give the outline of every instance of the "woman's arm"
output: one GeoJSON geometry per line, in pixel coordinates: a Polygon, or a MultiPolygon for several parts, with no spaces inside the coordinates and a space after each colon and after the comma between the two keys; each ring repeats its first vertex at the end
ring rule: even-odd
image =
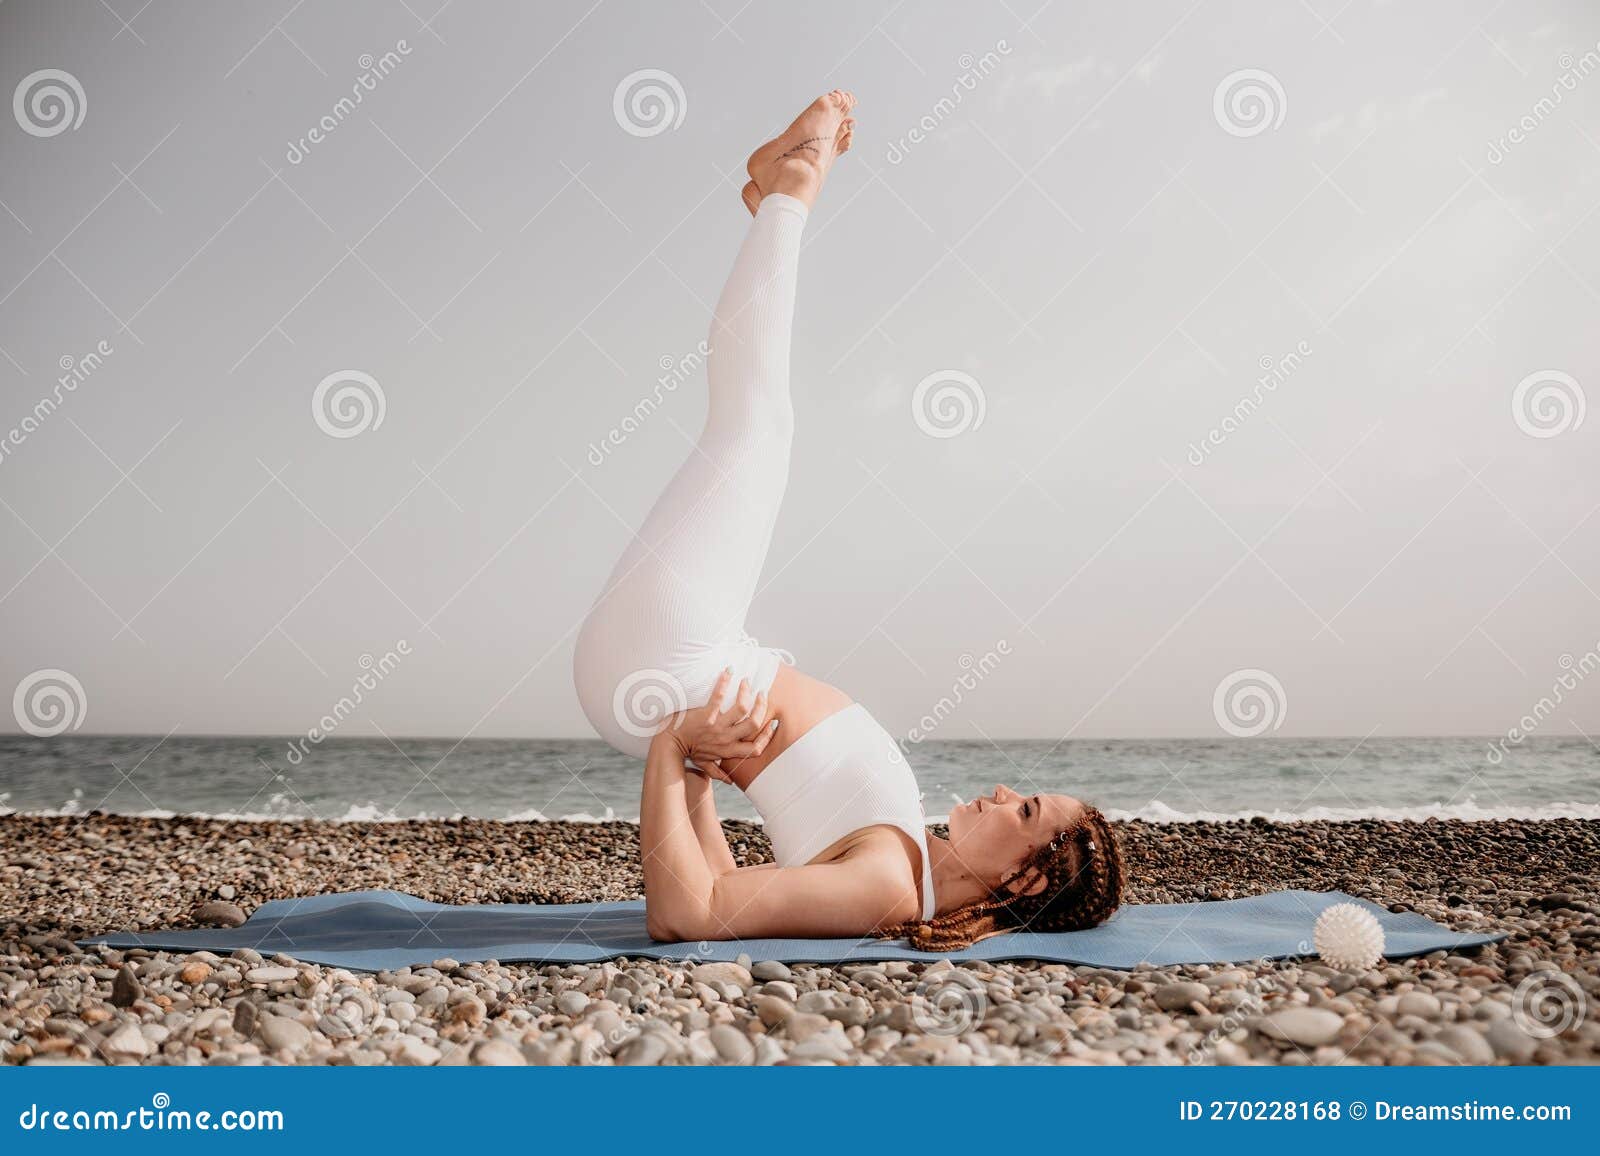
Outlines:
{"type": "Polygon", "coordinates": [[[714,781],[707,775],[692,773],[686,777],[685,796],[692,827],[708,866],[715,875],[735,871],[736,865],[715,808],[714,793],[714,781]]]}
{"type": "Polygon", "coordinates": [[[886,840],[867,845],[844,861],[787,868],[714,868],[702,847],[690,811],[690,787],[684,761],[688,748],[681,731],[668,730],[655,737],[647,757],[641,812],[641,844],[649,935],[661,941],[685,941],[774,936],[858,936],[912,917],[918,913],[916,880],[899,848],[886,840]]]}

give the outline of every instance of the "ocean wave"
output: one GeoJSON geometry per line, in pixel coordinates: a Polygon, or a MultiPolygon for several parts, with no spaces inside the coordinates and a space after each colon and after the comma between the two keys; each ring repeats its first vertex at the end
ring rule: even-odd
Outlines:
{"type": "Polygon", "coordinates": [[[1562,818],[1600,820],[1600,803],[1556,802],[1544,804],[1482,806],[1470,795],[1465,801],[1416,805],[1354,807],[1346,808],[1316,806],[1294,810],[1270,809],[1218,812],[1205,810],[1181,811],[1157,800],[1130,811],[1110,808],[1105,811],[1108,818],[1120,820],[1139,820],[1154,824],[1243,821],[1260,817],[1274,822],[1375,820],[1386,821],[1423,821],[1429,819],[1479,821],[1527,821],[1562,818]]]}
{"type": "MultiPolygon", "coordinates": [[[[1246,821],[1259,817],[1273,822],[1378,820],[1385,821],[1463,820],[1468,821],[1529,821],[1555,819],[1600,820],[1600,803],[1562,802],[1522,805],[1482,805],[1471,795],[1465,801],[1414,805],[1337,808],[1267,809],[1229,811],[1179,810],[1157,799],[1133,810],[1105,807],[1107,818],[1159,824],[1246,821]]],[[[374,802],[348,805],[341,815],[317,814],[283,796],[272,796],[263,810],[177,811],[158,809],[113,812],[131,817],[157,819],[187,818],[244,822],[296,822],[314,820],[348,823],[438,821],[469,818],[506,822],[567,822],[571,823],[638,822],[638,816],[619,815],[609,807],[600,816],[589,812],[547,813],[534,807],[495,815],[474,815],[419,812],[401,815],[374,802]]],[[[0,794],[0,816],[82,817],[88,813],[80,796],[53,808],[15,809],[7,806],[8,795],[0,794]]],[[[949,814],[927,814],[929,823],[945,823],[949,814]]]]}

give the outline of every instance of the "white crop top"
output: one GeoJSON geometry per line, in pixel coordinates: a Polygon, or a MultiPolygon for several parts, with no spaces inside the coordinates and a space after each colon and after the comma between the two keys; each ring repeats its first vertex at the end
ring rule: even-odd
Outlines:
{"type": "Polygon", "coordinates": [[[840,838],[867,827],[888,823],[904,831],[917,843],[921,856],[922,919],[932,918],[935,902],[924,815],[914,774],[896,743],[861,704],[853,704],[821,721],[787,748],[751,782],[745,794],[761,814],[779,867],[804,865],[840,838]]]}

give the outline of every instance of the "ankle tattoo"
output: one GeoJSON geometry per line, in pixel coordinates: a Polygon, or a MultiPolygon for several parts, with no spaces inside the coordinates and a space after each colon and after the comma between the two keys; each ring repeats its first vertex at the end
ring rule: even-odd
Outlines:
{"type": "Polygon", "coordinates": [[[822,136],[818,136],[800,142],[784,153],[783,156],[787,157],[799,151],[806,150],[820,154],[820,150],[814,147],[816,142],[828,139],[822,136]]]}

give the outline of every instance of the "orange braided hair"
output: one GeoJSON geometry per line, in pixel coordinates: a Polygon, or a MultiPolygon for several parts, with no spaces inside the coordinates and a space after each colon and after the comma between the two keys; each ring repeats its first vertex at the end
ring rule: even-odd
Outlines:
{"type": "Polygon", "coordinates": [[[1086,804],[1083,814],[1025,860],[1018,870],[1000,882],[990,898],[926,920],[913,919],[879,933],[888,937],[906,937],[914,949],[938,952],[964,947],[993,934],[1009,930],[1066,931],[1093,927],[1105,921],[1119,906],[1123,890],[1123,871],[1120,848],[1109,822],[1099,810],[1086,804]],[[1010,892],[1010,884],[1036,874],[1045,878],[1045,887],[1032,894],[1010,892]]]}

